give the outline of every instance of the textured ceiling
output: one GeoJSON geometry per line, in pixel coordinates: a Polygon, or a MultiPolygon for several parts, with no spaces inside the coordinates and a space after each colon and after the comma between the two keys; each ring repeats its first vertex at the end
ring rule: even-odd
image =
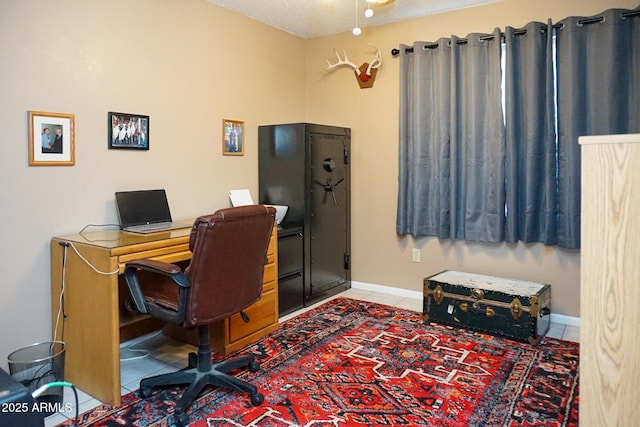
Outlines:
{"type": "Polygon", "coordinates": [[[303,38],[309,38],[351,31],[356,23],[356,3],[358,12],[357,19],[358,24],[365,32],[368,27],[459,9],[495,2],[501,0],[398,0],[386,6],[376,6],[372,8],[376,14],[370,18],[364,18],[364,12],[367,7],[367,0],[208,0],[209,2],[245,15],[251,18],[303,38]]]}

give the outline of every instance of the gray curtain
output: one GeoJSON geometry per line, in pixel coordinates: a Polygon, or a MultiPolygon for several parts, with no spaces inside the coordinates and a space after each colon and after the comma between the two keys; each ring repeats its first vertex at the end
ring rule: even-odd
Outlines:
{"type": "Polygon", "coordinates": [[[580,161],[579,136],[622,133],[640,133],[640,11],[610,9],[595,17],[568,17],[555,26],[555,45],[550,24],[532,23],[519,30],[507,27],[505,33],[505,109],[504,122],[501,110],[500,32],[496,29],[492,35],[471,34],[463,41],[454,36],[431,43],[420,42],[400,48],[400,172],[396,231],[400,234],[490,242],[537,242],[571,249],[580,247],[580,161]]]}
{"type": "Polygon", "coordinates": [[[396,230],[400,234],[491,242],[498,242],[504,240],[505,170],[504,165],[505,141],[501,100],[500,60],[501,46],[500,30],[496,29],[492,35],[472,33],[463,39],[453,36],[449,39],[444,38],[435,43],[416,42],[413,46],[413,53],[407,52],[409,46],[401,46],[400,69],[400,162],[398,206],[396,230]]]}
{"type": "Polygon", "coordinates": [[[400,119],[400,127],[399,198],[397,220],[397,233],[449,238],[450,186],[449,172],[450,142],[449,115],[450,111],[451,51],[449,47],[449,39],[443,38],[434,43],[415,42],[410,54],[408,46],[401,46],[400,69],[401,93],[409,96],[401,96],[399,113],[400,119]]]}
{"type": "Polygon", "coordinates": [[[524,29],[505,28],[505,112],[506,140],[506,208],[507,212],[505,240],[509,242],[542,242],[547,245],[557,244],[557,174],[555,123],[553,53],[553,28],[550,20],[547,24],[531,22],[524,29]]]}
{"type": "Polygon", "coordinates": [[[640,133],[640,16],[629,14],[630,10],[610,9],[595,17],[570,17],[562,20],[556,34],[558,81],[558,143],[559,203],[558,245],[571,248],[578,248],[580,244],[580,151],[577,137],[585,135],[640,133]]]}

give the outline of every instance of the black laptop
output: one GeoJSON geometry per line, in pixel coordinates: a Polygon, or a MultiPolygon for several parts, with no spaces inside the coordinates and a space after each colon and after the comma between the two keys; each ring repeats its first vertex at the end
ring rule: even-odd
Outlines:
{"type": "Polygon", "coordinates": [[[121,228],[125,231],[144,234],[175,229],[191,227],[192,223],[184,221],[173,221],[171,215],[165,190],[163,189],[156,189],[152,190],[144,190],[116,192],[115,195],[118,214],[121,228]]]}

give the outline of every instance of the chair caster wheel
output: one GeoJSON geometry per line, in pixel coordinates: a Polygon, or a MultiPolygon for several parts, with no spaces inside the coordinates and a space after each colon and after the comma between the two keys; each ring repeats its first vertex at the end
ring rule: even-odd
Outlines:
{"type": "Polygon", "coordinates": [[[253,406],[257,406],[261,405],[264,401],[264,397],[261,393],[257,393],[250,396],[251,403],[253,406]]]}
{"type": "Polygon", "coordinates": [[[140,389],[140,394],[142,398],[147,398],[151,396],[152,392],[152,388],[150,387],[143,387],[141,388],[140,389]]]}
{"type": "Polygon", "coordinates": [[[176,427],[181,427],[188,426],[189,424],[189,416],[184,412],[180,412],[182,413],[174,413],[175,423],[176,427]]]}
{"type": "Polygon", "coordinates": [[[257,372],[260,370],[260,366],[258,362],[254,361],[249,364],[248,368],[250,372],[257,372]]]}

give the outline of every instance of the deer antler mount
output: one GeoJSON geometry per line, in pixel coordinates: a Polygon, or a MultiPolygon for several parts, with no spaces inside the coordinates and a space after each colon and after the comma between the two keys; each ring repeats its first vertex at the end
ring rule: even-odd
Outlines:
{"type": "Polygon", "coordinates": [[[343,66],[346,66],[354,70],[355,76],[361,89],[374,87],[373,86],[377,72],[382,63],[380,51],[376,47],[376,54],[370,63],[364,63],[359,67],[348,59],[345,49],[343,51],[342,56],[334,49],[335,54],[337,58],[337,62],[333,63],[327,60],[328,65],[327,70],[332,71],[343,66]]]}

